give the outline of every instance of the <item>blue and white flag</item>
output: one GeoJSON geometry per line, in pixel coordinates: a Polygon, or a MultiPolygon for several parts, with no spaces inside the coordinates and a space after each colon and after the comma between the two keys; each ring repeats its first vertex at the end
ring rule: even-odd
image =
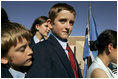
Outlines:
{"type": "Polygon", "coordinates": [[[84,72],[83,77],[85,78],[86,77],[87,69],[87,57],[88,57],[90,52],[89,49],[89,39],[88,38],[89,36],[88,31],[89,33],[89,29],[88,24],[86,28],[85,39],[84,47],[83,56],[83,60],[85,61],[84,64],[84,72]]]}
{"type": "MultiPolygon", "coordinates": [[[[95,41],[97,39],[98,35],[96,24],[93,16],[91,10],[90,11],[90,41],[95,41]]],[[[98,56],[98,51],[89,51],[92,52],[93,57],[96,58],[97,54],[98,56]]],[[[92,60],[94,60],[93,58],[92,60]]],[[[91,57],[91,54],[90,55],[91,57]]]]}
{"type": "Polygon", "coordinates": [[[90,12],[89,17],[89,21],[90,19],[89,23],[86,28],[85,39],[85,41],[83,53],[83,60],[85,61],[84,68],[84,77],[83,75],[84,79],[86,77],[87,69],[87,64],[88,64],[87,60],[88,56],[90,56],[92,60],[93,61],[96,57],[98,53],[98,51],[90,51],[89,45],[89,41],[95,41],[97,39],[98,35],[98,34],[95,21],[91,11],[91,6],[88,7],[90,8],[89,11],[90,9],[89,14],[90,12]]]}
{"type": "Polygon", "coordinates": [[[84,60],[88,58],[86,57],[88,57],[90,52],[89,51],[89,37],[88,39],[89,35],[88,34],[89,30],[88,23],[86,27],[85,40],[83,53],[83,60],[86,61],[84,60]]]}

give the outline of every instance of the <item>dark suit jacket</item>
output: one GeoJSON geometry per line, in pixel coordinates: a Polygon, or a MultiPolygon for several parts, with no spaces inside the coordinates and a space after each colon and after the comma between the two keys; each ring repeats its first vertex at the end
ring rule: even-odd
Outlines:
{"type": "Polygon", "coordinates": [[[36,44],[35,43],[33,37],[32,37],[30,41],[30,46],[33,50],[33,48],[36,44]]]}
{"type": "Polygon", "coordinates": [[[1,64],[1,78],[13,78],[13,77],[9,71],[8,72],[9,67],[6,65],[1,64]]]}
{"type": "MultiPolygon", "coordinates": [[[[62,47],[53,35],[49,35],[51,36],[47,39],[49,40],[46,40],[37,44],[36,45],[33,49],[34,53],[33,54],[34,60],[32,66],[27,75],[27,77],[36,78],[44,77],[45,78],[54,78],[52,77],[57,78],[73,78],[75,77],[70,63],[68,58],[63,48],[62,47]]],[[[82,77],[80,69],[76,60],[77,66],[79,77],[82,77]]]]}
{"type": "MultiPolygon", "coordinates": [[[[32,37],[30,41],[30,46],[33,50],[33,47],[38,43],[35,43],[33,37],[32,37]]],[[[44,40],[45,40],[45,39],[44,38],[44,40]]],[[[40,40],[40,42],[41,42],[41,41],[40,40]]]]}

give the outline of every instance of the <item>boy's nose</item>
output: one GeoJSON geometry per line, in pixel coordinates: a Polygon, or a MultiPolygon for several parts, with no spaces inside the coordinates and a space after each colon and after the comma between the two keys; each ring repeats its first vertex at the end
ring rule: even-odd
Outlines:
{"type": "Polygon", "coordinates": [[[68,23],[66,23],[66,28],[68,28],[69,30],[70,24],[68,23]]]}
{"type": "Polygon", "coordinates": [[[47,28],[49,32],[52,28],[48,27],[49,28],[47,28]]]}
{"type": "Polygon", "coordinates": [[[28,54],[28,55],[32,55],[33,53],[32,49],[29,47],[28,54]]]}
{"type": "Polygon", "coordinates": [[[52,25],[48,25],[48,27],[51,31],[52,28],[52,25]]]}

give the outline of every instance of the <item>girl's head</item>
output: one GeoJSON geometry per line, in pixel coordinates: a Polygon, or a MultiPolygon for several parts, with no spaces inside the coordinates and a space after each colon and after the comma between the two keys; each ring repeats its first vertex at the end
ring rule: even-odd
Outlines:
{"type": "MultiPolygon", "coordinates": [[[[93,50],[97,50],[102,53],[104,50],[107,50],[109,44],[112,44],[113,46],[113,48],[117,48],[117,32],[112,30],[105,30],[105,31],[101,33],[98,37],[96,41],[92,42],[90,42],[90,49],[93,50]]],[[[106,53],[109,54],[109,52],[106,53]]]]}
{"type": "Polygon", "coordinates": [[[47,23],[48,17],[44,16],[39,16],[41,17],[36,18],[30,30],[31,30],[32,35],[34,36],[36,33],[37,32],[39,32],[43,37],[48,36],[48,34],[50,30],[50,29],[47,23]]]}
{"type": "Polygon", "coordinates": [[[116,58],[117,58],[117,32],[112,30],[105,30],[105,31],[101,33],[98,37],[96,41],[91,41],[90,44],[90,49],[93,50],[98,50],[98,54],[103,54],[103,52],[107,53],[105,54],[111,56],[112,59],[113,57],[116,58]],[[112,52],[112,56],[111,55],[112,52]]]}

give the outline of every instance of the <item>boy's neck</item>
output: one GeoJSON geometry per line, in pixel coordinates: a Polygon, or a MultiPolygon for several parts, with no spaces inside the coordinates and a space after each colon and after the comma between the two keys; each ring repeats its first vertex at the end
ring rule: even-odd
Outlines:
{"type": "Polygon", "coordinates": [[[26,73],[26,67],[22,66],[20,67],[10,67],[13,69],[24,73],[25,71],[26,73]]]}
{"type": "Polygon", "coordinates": [[[62,39],[56,35],[56,34],[52,32],[52,36],[53,35],[61,41],[63,42],[67,42],[67,39],[62,39]]]}

